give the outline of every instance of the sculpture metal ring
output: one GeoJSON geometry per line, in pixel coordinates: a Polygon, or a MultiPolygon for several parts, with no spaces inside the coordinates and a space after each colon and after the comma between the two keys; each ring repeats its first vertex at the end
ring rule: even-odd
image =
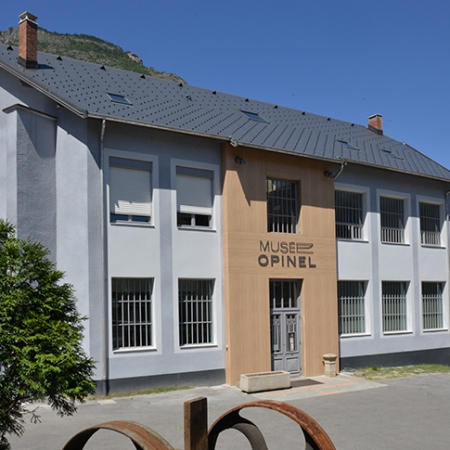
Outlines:
{"type": "Polygon", "coordinates": [[[82,450],[87,442],[93,434],[100,430],[108,430],[117,432],[129,438],[133,443],[136,449],[137,450],[174,450],[174,448],[160,435],[151,429],[135,422],[125,421],[109,421],[86,429],[73,436],[66,444],[63,448],[63,450],[82,450]]]}
{"type": "Polygon", "coordinates": [[[267,450],[267,445],[261,432],[257,426],[249,420],[242,417],[239,414],[242,409],[252,407],[258,407],[270,409],[278,412],[290,418],[300,426],[305,436],[305,450],[337,450],[327,434],[319,424],[311,417],[300,409],[286,403],[275,401],[262,400],[260,401],[250,402],[234,408],[222,415],[210,428],[208,435],[208,450],[214,450],[219,434],[226,429],[236,429],[245,435],[251,446],[252,450],[267,450]]]}

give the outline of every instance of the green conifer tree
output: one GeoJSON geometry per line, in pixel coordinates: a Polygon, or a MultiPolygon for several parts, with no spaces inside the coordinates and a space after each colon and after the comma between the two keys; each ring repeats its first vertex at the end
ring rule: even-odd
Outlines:
{"type": "Polygon", "coordinates": [[[0,220],[0,450],[9,449],[8,434],[22,435],[24,431],[24,416],[26,412],[23,406],[24,399],[46,401],[61,415],[72,415],[76,410],[76,402],[81,401],[95,389],[95,383],[92,379],[94,363],[84,352],[81,345],[82,339],[82,318],[77,311],[76,302],[72,286],[62,282],[64,274],[56,269],[54,264],[48,258],[48,251],[39,243],[18,239],[13,226],[7,222],[0,220]]]}

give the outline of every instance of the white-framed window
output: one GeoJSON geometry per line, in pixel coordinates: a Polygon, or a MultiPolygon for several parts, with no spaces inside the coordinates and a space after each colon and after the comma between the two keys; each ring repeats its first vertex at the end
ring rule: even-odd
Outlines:
{"type": "Polygon", "coordinates": [[[366,332],[365,292],[366,288],[366,283],[363,281],[338,281],[338,306],[339,328],[339,334],[343,335],[354,334],[362,334],[366,332]]]}
{"type": "Polygon", "coordinates": [[[299,214],[299,202],[298,183],[294,181],[271,178],[267,178],[266,183],[267,214],[268,226],[268,232],[283,233],[297,233],[299,214]]]}
{"type": "Polygon", "coordinates": [[[408,282],[386,281],[382,281],[382,309],[383,333],[407,331],[408,329],[407,296],[408,282]]]}
{"type": "Polygon", "coordinates": [[[380,209],[381,231],[381,242],[386,243],[405,243],[405,200],[400,198],[396,198],[384,196],[380,196],[380,209]]]}
{"type": "Polygon", "coordinates": [[[213,329],[213,298],[214,280],[194,279],[179,279],[178,292],[179,326],[179,341],[180,347],[207,344],[211,344],[214,342],[213,329]]]}
{"type": "Polygon", "coordinates": [[[152,306],[153,278],[112,278],[112,287],[111,291],[112,305],[112,341],[114,350],[125,349],[131,349],[145,347],[151,347],[153,344],[152,334],[153,318],[152,306]]]}
{"type": "Polygon", "coordinates": [[[363,193],[346,191],[347,190],[335,190],[335,209],[336,231],[336,237],[341,239],[356,240],[363,240],[363,226],[364,222],[363,213],[363,193]]]}
{"type": "Polygon", "coordinates": [[[441,246],[441,228],[440,209],[440,205],[421,201],[419,204],[420,224],[421,242],[422,245],[437,246],[441,246]]]}
{"type": "Polygon", "coordinates": [[[213,211],[213,170],[208,170],[188,167],[176,166],[176,173],[177,212],[177,225],[180,227],[202,227],[211,228],[212,215],[213,211]]]}
{"type": "Polygon", "coordinates": [[[110,222],[142,222],[150,223],[152,215],[152,163],[147,161],[143,161],[118,157],[109,157],[110,174],[110,222]]]}
{"type": "Polygon", "coordinates": [[[438,282],[422,282],[422,318],[423,330],[430,330],[441,329],[444,327],[443,308],[443,289],[444,283],[438,282]]]}

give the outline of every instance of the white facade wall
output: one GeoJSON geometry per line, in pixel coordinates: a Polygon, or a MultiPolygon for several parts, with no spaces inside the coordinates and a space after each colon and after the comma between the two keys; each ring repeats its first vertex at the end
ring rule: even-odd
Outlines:
{"type": "Polygon", "coordinates": [[[132,137],[127,127],[113,127],[105,132],[105,182],[109,193],[109,157],[116,157],[152,163],[152,218],[150,224],[128,223],[109,223],[109,199],[105,216],[107,224],[108,260],[108,290],[113,278],[153,278],[153,343],[151,347],[138,349],[112,349],[112,329],[109,328],[108,356],[109,360],[109,376],[111,380],[136,377],[163,376],[195,372],[224,371],[223,305],[222,296],[222,258],[220,145],[193,138],[183,138],[146,130],[136,130],[132,137]],[[213,338],[211,343],[184,347],[179,345],[178,298],[178,279],[203,279],[214,280],[213,301],[213,338]],[[214,200],[211,230],[178,228],[177,221],[176,166],[213,171],[213,186],[214,200]]]}
{"type": "Polygon", "coordinates": [[[34,90],[19,83],[14,77],[2,72],[0,95],[0,144],[2,149],[0,159],[5,164],[0,164],[0,190],[3,194],[0,201],[0,217],[5,218],[17,226],[18,237],[41,242],[50,252],[49,256],[56,264],[58,269],[65,272],[65,281],[73,285],[79,312],[88,318],[85,322],[84,348],[97,362],[95,378],[100,380],[102,376],[102,333],[100,316],[103,295],[102,276],[102,243],[100,233],[101,204],[100,199],[100,172],[98,164],[99,136],[100,128],[97,123],[92,130],[88,122],[70,113],[34,90]]]}
{"type": "Polygon", "coordinates": [[[438,351],[449,347],[449,296],[448,275],[449,271],[448,228],[445,205],[447,184],[396,173],[381,172],[377,170],[347,167],[335,183],[335,189],[363,193],[364,215],[363,240],[355,241],[337,238],[338,280],[355,281],[362,281],[366,282],[365,303],[365,333],[340,335],[340,359],[352,358],[365,357],[366,362],[375,355],[382,360],[384,356],[407,352],[438,351]],[[383,332],[382,301],[382,281],[407,282],[407,331],[383,332]],[[386,196],[404,199],[405,211],[405,242],[401,244],[381,243],[380,196],[386,196]],[[422,320],[422,282],[443,282],[443,306],[444,328],[436,331],[424,331],[422,320]],[[420,232],[419,201],[427,202],[440,205],[441,227],[441,244],[437,247],[421,245],[420,232]]]}
{"type": "Polygon", "coordinates": [[[0,109],[10,108],[0,114],[0,215],[18,226],[19,236],[41,241],[51,251],[50,256],[66,274],[65,280],[74,286],[79,313],[86,316],[84,348],[96,361],[95,379],[101,383],[107,380],[116,381],[116,390],[140,378],[172,376],[171,381],[183,382],[183,374],[203,373],[221,383],[224,379],[223,281],[222,256],[220,145],[206,140],[108,123],[102,142],[101,121],[86,121],[60,107],[32,89],[23,87],[10,75],[2,73],[0,95],[0,109]],[[151,277],[154,281],[153,299],[154,343],[151,349],[113,350],[111,324],[111,280],[115,278],[151,277]],[[153,217],[151,226],[111,224],[109,220],[109,156],[152,161],[153,217]],[[180,278],[214,280],[213,303],[213,338],[211,344],[180,348],[178,332],[178,282],[180,278]],[[176,165],[212,170],[214,195],[212,226],[210,230],[178,229],[176,222],[176,165]]]}

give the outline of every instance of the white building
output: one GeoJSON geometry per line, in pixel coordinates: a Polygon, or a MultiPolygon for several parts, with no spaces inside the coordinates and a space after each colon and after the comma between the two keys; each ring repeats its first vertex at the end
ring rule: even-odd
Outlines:
{"type": "MultiPolygon", "coordinates": [[[[111,68],[36,52],[23,42],[19,49],[0,45],[0,215],[16,225],[19,237],[31,236],[49,248],[51,257],[75,287],[80,313],[87,316],[84,347],[97,362],[96,377],[100,389],[116,391],[165,384],[194,384],[235,383],[241,374],[281,368],[305,376],[322,374],[322,354],[339,353],[341,368],[365,365],[394,365],[418,362],[450,363],[448,284],[449,264],[448,225],[448,199],[450,172],[414,149],[383,134],[381,116],[376,115],[364,126],[111,68]]],[[[37,39],[35,17],[25,12],[19,26],[37,39]]]]}

